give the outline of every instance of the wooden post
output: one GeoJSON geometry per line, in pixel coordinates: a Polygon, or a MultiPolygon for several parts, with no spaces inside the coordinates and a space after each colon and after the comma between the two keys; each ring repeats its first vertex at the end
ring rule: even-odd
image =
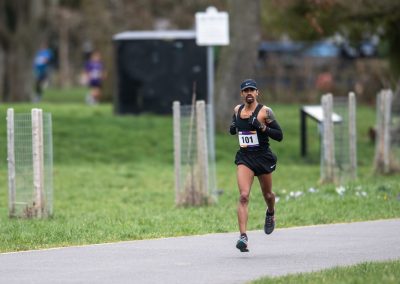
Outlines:
{"type": "Polygon", "coordinates": [[[392,92],[389,90],[382,90],[377,96],[377,135],[375,151],[375,160],[374,158],[375,170],[376,172],[386,174],[391,171],[390,154],[391,150],[390,147],[391,137],[390,132],[391,112],[392,92]]]}
{"type": "Polygon", "coordinates": [[[356,179],[357,175],[357,148],[356,144],[357,142],[356,121],[356,100],[354,92],[350,92],[348,97],[349,103],[348,102],[349,108],[349,147],[350,173],[350,178],[352,179],[356,179]]]}
{"type": "Polygon", "coordinates": [[[385,90],[384,93],[384,134],[384,159],[384,173],[389,173],[391,170],[391,162],[390,164],[391,159],[390,155],[391,155],[391,112],[392,94],[392,90],[385,90]]]}
{"type": "Polygon", "coordinates": [[[202,100],[196,102],[196,108],[197,140],[197,156],[199,175],[198,174],[199,191],[200,199],[201,197],[200,204],[204,204],[208,195],[208,178],[209,180],[208,173],[208,157],[207,136],[205,108],[205,102],[202,100]]]}
{"type": "Polygon", "coordinates": [[[196,146],[194,140],[193,130],[195,126],[196,127],[194,119],[195,119],[195,114],[196,108],[195,110],[196,96],[196,84],[194,81],[193,86],[192,101],[191,108],[189,126],[188,144],[187,149],[187,158],[189,169],[188,174],[185,179],[185,183],[184,194],[185,194],[184,203],[192,205],[196,205],[196,193],[198,192],[196,180],[195,159],[192,150],[193,146],[196,146]]]}
{"type": "Polygon", "coordinates": [[[181,117],[180,110],[180,102],[178,101],[174,101],[173,104],[173,115],[174,147],[174,156],[175,178],[175,201],[176,205],[178,205],[180,201],[181,185],[181,136],[180,121],[181,117]]]}
{"type": "Polygon", "coordinates": [[[384,114],[383,105],[383,92],[381,91],[377,94],[376,105],[376,129],[375,150],[374,165],[376,173],[377,172],[381,172],[382,167],[383,139],[382,141],[383,135],[382,136],[383,126],[383,112],[384,114]]]}
{"type": "Polygon", "coordinates": [[[324,172],[321,181],[324,182],[330,183],[335,181],[335,175],[334,173],[335,163],[333,126],[332,116],[333,98],[332,94],[327,94],[322,96],[321,103],[323,110],[323,158],[322,160],[324,172]]]}
{"type": "Polygon", "coordinates": [[[44,201],[44,166],[43,143],[43,128],[42,109],[32,109],[31,116],[32,114],[32,144],[33,166],[33,175],[34,197],[34,216],[41,218],[45,212],[44,211],[45,206],[44,201]]]}
{"type": "Polygon", "coordinates": [[[16,191],[15,178],[15,156],[14,147],[15,143],[14,136],[14,111],[11,107],[7,111],[7,146],[8,176],[9,198],[9,217],[15,216],[16,212],[15,211],[16,191]]]}

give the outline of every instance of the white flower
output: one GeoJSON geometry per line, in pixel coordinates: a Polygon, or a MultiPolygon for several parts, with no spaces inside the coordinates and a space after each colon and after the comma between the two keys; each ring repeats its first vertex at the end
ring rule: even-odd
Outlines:
{"type": "Polygon", "coordinates": [[[300,196],[304,193],[301,191],[298,191],[294,192],[290,192],[289,196],[295,198],[301,197],[300,196]]]}
{"type": "Polygon", "coordinates": [[[358,190],[355,194],[357,195],[355,196],[361,196],[366,197],[367,195],[368,194],[364,191],[360,192],[358,190]]]}
{"type": "Polygon", "coordinates": [[[317,191],[319,190],[312,187],[308,189],[308,192],[313,193],[319,192],[317,191]]]}
{"type": "Polygon", "coordinates": [[[341,196],[343,196],[346,190],[347,189],[343,186],[340,186],[336,188],[336,192],[341,196]]]}

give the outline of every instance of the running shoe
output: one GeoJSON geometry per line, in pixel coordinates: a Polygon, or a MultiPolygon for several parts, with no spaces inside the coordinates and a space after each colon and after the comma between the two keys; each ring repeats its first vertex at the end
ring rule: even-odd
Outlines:
{"type": "Polygon", "coordinates": [[[242,252],[249,252],[248,247],[247,249],[248,245],[248,238],[244,235],[243,234],[237,242],[236,247],[237,248],[242,252]]]}
{"type": "Polygon", "coordinates": [[[271,234],[274,231],[275,225],[274,215],[269,214],[268,210],[266,213],[266,215],[264,228],[264,232],[267,234],[271,234]]]}

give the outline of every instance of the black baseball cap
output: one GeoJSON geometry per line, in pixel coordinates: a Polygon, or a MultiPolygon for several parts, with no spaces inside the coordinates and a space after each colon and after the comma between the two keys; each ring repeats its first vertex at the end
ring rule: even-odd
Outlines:
{"type": "Polygon", "coordinates": [[[257,83],[252,79],[247,79],[243,81],[240,86],[241,90],[242,91],[247,88],[251,88],[257,90],[258,90],[257,85],[257,83]]]}

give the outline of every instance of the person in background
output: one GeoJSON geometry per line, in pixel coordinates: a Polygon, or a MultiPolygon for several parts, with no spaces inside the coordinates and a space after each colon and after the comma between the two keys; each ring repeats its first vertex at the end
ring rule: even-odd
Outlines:
{"type": "Polygon", "coordinates": [[[257,87],[257,83],[251,79],[246,79],[241,83],[240,90],[240,94],[244,103],[235,107],[230,128],[230,134],[238,136],[239,144],[239,149],[236,154],[235,163],[237,166],[237,181],[240,194],[237,211],[240,237],[235,246],[242,252],[248,252],[248,237],[246,233],[248,216],[248,206],[251,188],[255,176],[257,176],[260,184],[261,189],[267,208],[265,216],[264,230],[266,234],[271,234],[275,227],[275,221],[274,217],[275,209],[275,195],[272,190],[272,172],[276,169],[277,157],[271,150],[269,146],[269,138],[278,141],[283,140],[283,133],[274,115],[272,109],[257,102],[259,91],[257,87]]]}
{"type": "Polygon", "coordinates": [[[53,54],[51,50],[46,43],[42,43],[41,47],[36,53],[34,59],[35,86],[35,94],[34,101],[39,101],[42,99],[43,93],[45,86],[48,82],[49,71],[51,62],[53,58],[53,54]]]}
{"type": "Polygon", "coordinates": [[[101,91],[103,80],[105,79],[106,75],[100,52],[96,50],[91,53],[89,60],[85,64],[84,72],[87,84],[89,88],[89,93],[86,99],[86,102],[91,105],[99,103],[102,95],[101,91]]]}

